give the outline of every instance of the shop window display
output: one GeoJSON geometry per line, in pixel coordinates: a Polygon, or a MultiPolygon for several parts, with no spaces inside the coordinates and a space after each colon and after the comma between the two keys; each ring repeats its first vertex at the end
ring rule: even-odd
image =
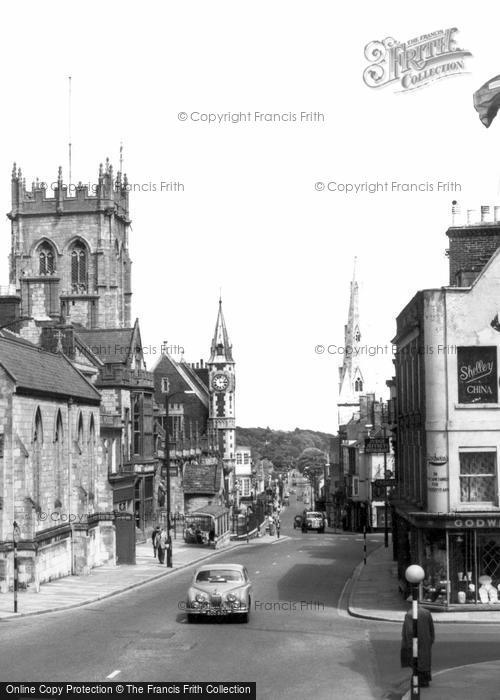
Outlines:
{"type": "Polygon", "coordinates": [[[446,534],[442,531],[436,531],[430,530],[424,532],[423,548],[424,560],[422,565],[426,574],[422,587],[423,601],[446,605],[448,597],[449,583],[447,576],[447,567],[446,534]]]}
{"type": "Polygon", "coordinates": [[[450,534],[449,538],[450,556],[450,603],[459,603],[461,604],[477,602],[477,575],[475,563],[475,545],[474,541],[475,535],[474,531],[465,531],[450,534]]]}

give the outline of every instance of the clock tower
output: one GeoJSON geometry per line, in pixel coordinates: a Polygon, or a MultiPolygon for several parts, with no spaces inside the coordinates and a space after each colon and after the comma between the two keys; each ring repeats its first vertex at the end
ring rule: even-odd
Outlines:
{"type": "Polygon", "coordinates": [[[236,438],[235,433],[235,364],[222,310],[222,302],[220,298],[216,325],[211,347],[211,355],[208,363],[209,377],[209,421],[212,429],[218,429],[219,448],[224,464],[224,470],[226,478],[234,470],[236,438]]]}

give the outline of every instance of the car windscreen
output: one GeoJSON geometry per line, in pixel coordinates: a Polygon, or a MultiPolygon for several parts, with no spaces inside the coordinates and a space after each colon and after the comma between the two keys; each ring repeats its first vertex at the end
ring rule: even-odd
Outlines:
{"type": "Polygon", "coordinates": [[[196,582],[218,582],[233,581],[240,582],[244,580],[241,572],[237,570],[227,569],[219,569],[215,570],[204,570],[199,572],[196,577],[196,582]]]}
{"type": "Polygon", "coordinates": [[[308,512],[306,515],[306,517],[313,518],[321,518],[322,516],[322,514],[318,512],[308,512]]]}

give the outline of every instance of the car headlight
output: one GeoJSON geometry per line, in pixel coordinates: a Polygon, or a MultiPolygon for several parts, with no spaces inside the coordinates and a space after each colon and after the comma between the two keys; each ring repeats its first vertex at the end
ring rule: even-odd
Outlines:
{"type": "Polygon", "coordinates": [[[227,596],[227,600],[229,603],[233,603],[237,600],[236,596],[232,593],[229,593],[227,596]]]}
{"type": "Polygon", "coordinates": [[[197,595],[196,593],[195,599],[197,602],[202,603],[207,601],[207,597],[203,594],[202,593],[198,593],[197,595]]]}

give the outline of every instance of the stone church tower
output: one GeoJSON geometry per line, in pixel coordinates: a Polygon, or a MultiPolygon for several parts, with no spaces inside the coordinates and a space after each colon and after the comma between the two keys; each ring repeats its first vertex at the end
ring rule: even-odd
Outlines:
{"type": "Polygon", "coordinates": [[[360,401],[359,397],[363,392],[364,381],[360,366],[360,348],[361,338],[359,312],[359,295],[358,284],[356,280],[356,261],[355,259],[353,278],[350,284],[350,299],[348,317],[344,332],[344,356],[343,363],[339,370],[339,386],[338,415],[339,425],[343,425],[349,422],[355,412],[359,409],[360,401]]]}
{"type": "Polygon", "coordinates": [[[235,364],[222,310],[222,301],[219,299],[219,307],[214,336],[212,341],[210,358],[207,365],[209,376],[209,423],[212,429],[218,429],[220,451],[223,456],[224,468],[226,475],[233,470],[235,462],[236,433],[235,418],[235,364]]]}
{"type": "Polygon", "coordinates": [[[130,227],[127,180],[118,172],[115,179],[111,164],[106,160],[105,166],[100,165],[96,184],[91,186],[80,183],[75,186],[64,184],[61,167],[56,181],[49,184],[36,181],[28,191],[20,168],[12,171],[12,208],[8,216],[11,221],[10,287],[19,306],[16,315],[33,318],[37,321],[62,320],[90,329],[122,328],[131,326],[131,263],[128,250],[128,235],[130,227]]]}

